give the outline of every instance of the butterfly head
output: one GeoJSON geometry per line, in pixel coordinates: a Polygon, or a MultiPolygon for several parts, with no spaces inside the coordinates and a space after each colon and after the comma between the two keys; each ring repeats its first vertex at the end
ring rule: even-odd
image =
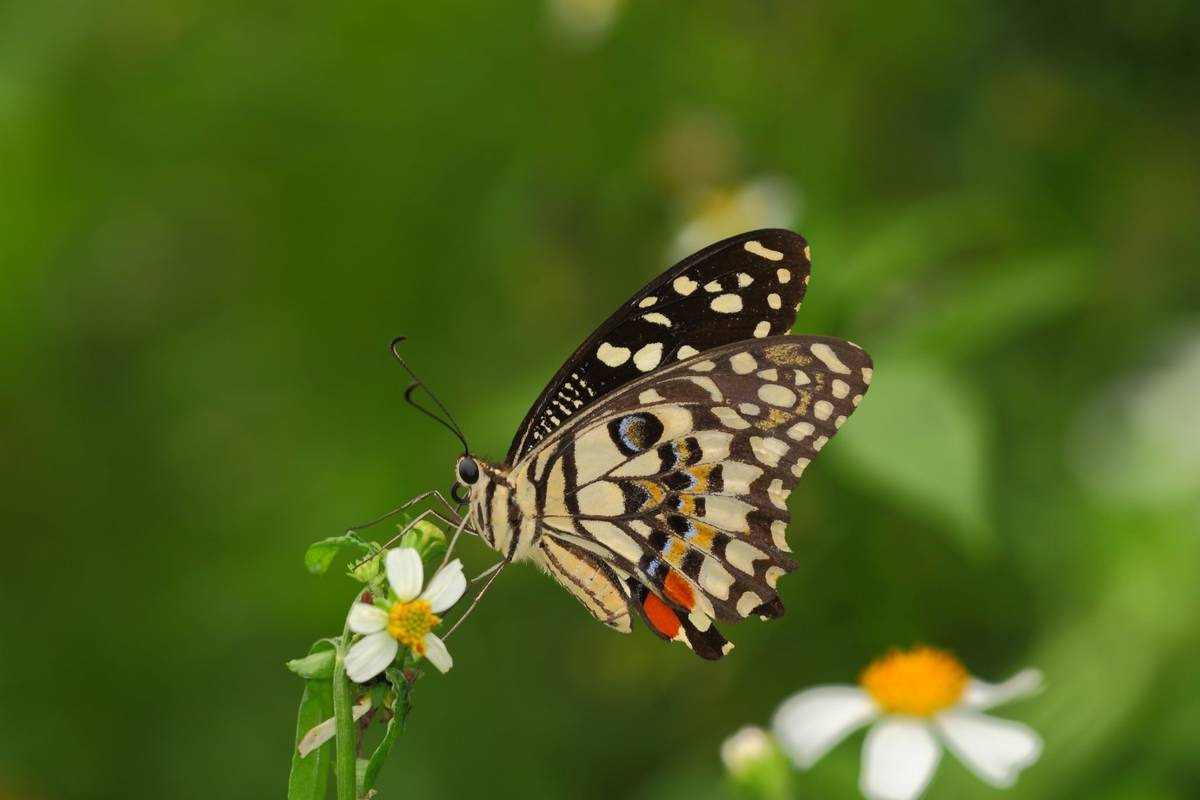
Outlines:
{"type": "Polygon", "coordinates": [[[456,502],[474,504],[485,497],[488,485],[497,480],[496,468],[468,453],[464,453],[456,462],[455,473],[455,481],[451,490],[451,495],[456,502]]]}
{"type": "MultiPolygon", "coordinates": [[[[455,482],[451,490],[451,497],[460,504],[469,504],[468,514],[471,520],[473,529],[478,532],[483,541],[494,549],[498,549],[496,542],[497,531],[508,534],[509,519],[492,520],[492,512],[495,507],[505,508],[513,490],[509,480],[506,468],[490,464],[467,453],[458,458],[455,469],[455,482]]],[[[504,535],[501,542],[508,542],[511,537],[504,535]]]]}
{"type": "Polygon", "coordinates": [[[465,454],[458,459],[456,467],[456,478],[458,483],[463,486],[469,491],[471,487],[479,481],[480,475],[480,469],[479,464],[470,454],[465,454]]]}

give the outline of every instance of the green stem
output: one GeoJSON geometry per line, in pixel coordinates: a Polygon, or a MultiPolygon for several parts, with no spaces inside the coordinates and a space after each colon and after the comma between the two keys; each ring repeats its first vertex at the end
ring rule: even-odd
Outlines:
{"type": "MultiPolygon", "coordinates": [[[[353,686],[345,674],[345,656],[348,650],[350,635],[347,620],[338,645],[332,680],[332,689],[336,736],[335,740],[336,794],[338,800],[357,800],[356,779],[356,751],[353,714],[353,686]]],[[[356,594],[355,603],[360,598],[356,594]]]]}

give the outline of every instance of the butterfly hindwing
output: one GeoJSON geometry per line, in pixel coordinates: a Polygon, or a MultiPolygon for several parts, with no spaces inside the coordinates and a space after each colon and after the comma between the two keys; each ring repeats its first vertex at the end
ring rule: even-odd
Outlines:
{"type": "Polygon", "coordinates": [[[553,431],[610,392],[653,371],[711,348],[737,341],[788,333],[795,321],[796,311],[804,297],[810,270],[808,246],[802,236],[785,230],[759,230],[722,240],[681,261],[635,294],[576,350],[540,394],[517,431],[505,462],[513,465],[553,431]]]}
{"type": "Polygon", "coordinates": [[[578,599],[598,621],[619,632],[626,633],[631,631],[630,592],[627,583],[614,572],[613,568],[597,555],[569,542],[547,538],[542,539],[535,561],[578,599]]]}
{"type": "Polygon", "coordinates": [[[632,596],[631,604],[635,607],[649,628],[661,638],[682,643],[704,658],[715,661],[732,651],[733,646],[714,626],[711,619],[700,612],[689,613],[662,600],[659,596],[637,581],[630,579],[629,584],[632,596]]]}
{"type": "Polygon", "coordinates": [[[794,569],[785,535],[789,517],[786,499],[805,468],[856,408],[871,381],[871,360],[858,346],[832,338],[781,336],[735,342],[666,366],[615,391],[555,432],[512,469],[516,494],[537,498],[544,547],[566,547],[603,562],[611,571],[606,580],[628,580],[627,600],[658,634],[684,642],[705,657],[718,657],[728,649],[712,620],[736,621],[751,616],[769,618],[784,613],[775,587],[780,576],[794,569]]]}

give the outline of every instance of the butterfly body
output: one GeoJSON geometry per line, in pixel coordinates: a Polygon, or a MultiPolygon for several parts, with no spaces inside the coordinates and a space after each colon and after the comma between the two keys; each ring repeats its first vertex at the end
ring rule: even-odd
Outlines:
{"type": "Polygon", "coordinates": [[[543,392],[515,437],[507,463],[498,467],[469,456],[459,460],[458,479],[469,488],[470,521],[483,540],[509,561],[533,561],[576,597],[596,619],[618,631],[629,632],[635,614],[662,638],[680,641],[705,658],[718,659],[733,648],[712,623],[755,617],[770,619],[784,613],[776,588],[779,577],[795,568],[786,539],[788,495],[806,467],[859,404],[871,379],[871,360],[858,346],[838,339],[787,335],[808,278],[808,249],[802,238],[787,231],[758,231],[720,242],[684,261],[644,288],[583,344],[543,392]]]}

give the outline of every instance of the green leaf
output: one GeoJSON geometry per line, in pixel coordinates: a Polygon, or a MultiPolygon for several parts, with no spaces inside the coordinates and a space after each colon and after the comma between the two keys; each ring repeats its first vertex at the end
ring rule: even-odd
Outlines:
{"type": "Polygon", "coordinates": [[[359,778],[359,796],[364,796],[373,788],[379,773],[391,749],[403,728],[404,723],[400,714],[395,712],[395,706],[393,706],[393,717],[388,721],[384,736],[380,743],[362,768],[359,778]]]}
{"type": "MultiPolygon", "coordinates": [[[[325,744],[304,758],[300,757],[298,749],[301,740],[308,731],[332,715],[332,695],[331,684],[326,680],[307,680],[298,713],[287,796],[288,800],[325,800],[332,758],[331,743],[325,744]]],[[[317,642],[310,651],[310,656],[326,652],[329,646],[328,642],[317,642]]]]}
{"type": "Polygon", "coordinates": [[[289,661],[285,664],[289,670],[306,679],[315,680],[329,680],[332,676],[336,655],[332,647],[325,642],[320,642],[314,646],[314,651],[302,658],[289,661]],[[326,644],[329,649],[316,650],[318,645],[326,644]]]}
{"type": "Polygon", "coordinates": [[[1026,255],[1018,259],[988,264],[970,276],[950,279],[950,285],[924,299],[919,310],[889,334],[907,352],[964,359],[991,348],[995,348],[1067,312],[1080,303],[1087,284],[1087,267],[1092,262],[1085,251],[1059,251],[1026,255]]]}
{"type": "Polygon", "coordinates": [[[851,423],[852,434],[839,438],[836,452],[859,475],[920,513],[943,523],[966,551],[978,552],[992,544],[985,507],[985,438],[982,412],[962,380],[941,366],[894,355],[877,356],[872,388],[851,423]]]}
{"type": "Polygon", "coordinates": [[[385,672],[392,689],[393,700],[391,706],[392,715],[387,725],[384,737],[359,773],[359,796],[366,796],[374,786],[384,762],[402,730],[411,707],[410,701],[412,685],[404,676],[403,669],[392,667],[385,672]]]}
{"type": "Polygon", "coordinates": [[[351,546],[361,550],[365,555],[373,552],[372,547],[353,533],[348,533],[340,536],[330,537],[310,545],[305,553],[304,560],[306,568],[313,574],[324,574],[342,547],[351,546]]]}

